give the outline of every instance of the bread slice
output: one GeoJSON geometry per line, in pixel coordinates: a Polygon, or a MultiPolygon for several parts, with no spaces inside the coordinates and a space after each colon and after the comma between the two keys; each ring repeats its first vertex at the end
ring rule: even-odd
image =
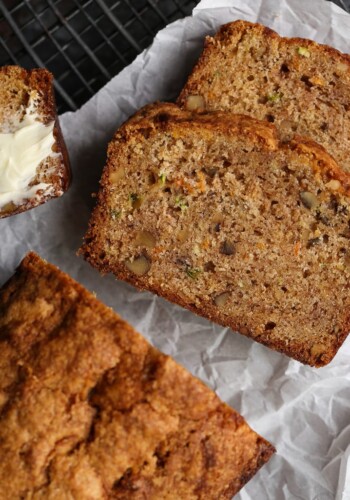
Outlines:
{"type": "Polygon", "coordinates": [[[53,75],[45,69],[36,69],[28,71],[17,66],[5,66],[0,69],[0,218],[5,217],[19,213],[41,204],[52,198],[60,196],[67,190],[70,180],[70,170],[68,156],[57,118],[53,86],[53,75]]]}
{"type": "Polygon", "coordinates": [[[112,273],[142,289],[150,290],[220,324],[225,325],[258,341],[310,365],[323,366],[332,359],[348,333],[350,304],[349,197],[350,190],[349,175],[343,172],[322,147],[308,139],[296,136],[288,142],[280,142],[274,125],[248,117],[221,112],[202,114],[185,112],[170,104],[156,104],[142,110],[119,130],[108,147],[108,161],[103,173],[97,206],[94,210],[81,252],[89,262],[103,273],[112,273]]]}
{"type": "Polygon", "coordinates": [[[274,448],[251,429],[240,415],[224,403],[206,386],[170,358],[154,348],[117,315],[76,282],[32,252],[23,259],[16,273],[0,292],[0,498],[75,499],[83,500],[120,499],[230,499],[273,454],[274,448]]]}
{"type": "Polygon", "coordinates": [[[350,57],[330,47],[300,38],[282,38],[275,32],[259,24],[254,24],[244,21],[237,21],[223,26],[214,37],[206,37],[204,50],[178,99],[179,105],[187,109],[226,110],[231,112],[245,114],[272,122],[277,126],[282,136],[288,137],[296,132],[300,135],[308,136],[326,148],[344,170],[350,171],[350,57]]]}

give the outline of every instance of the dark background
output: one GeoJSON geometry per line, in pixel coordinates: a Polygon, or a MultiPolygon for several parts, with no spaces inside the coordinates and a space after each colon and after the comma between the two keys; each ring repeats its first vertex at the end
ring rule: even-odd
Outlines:
{"type": "MultiPolygon", "coordinates": [[[[91,96],[149,45],[157,32],[167,24],[175,20],[190,14],[199,0],[15,0],[0,0],[0,65],[17,64],[27,68],[40,67],[47,67],[55,76],[56,93],[59,112],[77,109],[91,96]]],[[[350,12],[350,0],[332,0],[337,4],[350,12]]]]}

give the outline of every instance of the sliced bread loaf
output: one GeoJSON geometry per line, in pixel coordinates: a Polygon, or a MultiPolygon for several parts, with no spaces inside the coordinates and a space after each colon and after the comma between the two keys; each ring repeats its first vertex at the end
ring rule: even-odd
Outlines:
{"type": "Polygon", "coordinates": [[[240,415],[221,401],[212,391],[173,360],[153,347],[116,314],[69,277],[31,252],[22,262],[13,278],[0,291],[0,499],[68,500],[147,499],[177,500],[182,499],[205,500],[230,499],[273,454],[274,448],[251,429],[240,415]]]}
{"type": "Polygon", "coordinates": [[[67,190],[70,180],[70,170],[67,152],[59,126],[55,105],[52,74],[45,69],[36,69],[28,71],[17,66],[0,67],[0,218],[19,213],[43,203],[52,198],[60,196],[67,190]]]}
{"type": "Polygon", "coordinates": [[[344,173],[322,147],[308,139],[297,137],[287,142],[280,142],[274,125],[244,116],[221,112],[202,114],[186,112],[171,104],[156,104],[143,109],[117,132],[108,149],[108,161],[103,173],[98,199],[81,252],[89,262],[103,273],[111,272],[143,289],[148,289],[197,313],[239,332],[310,365],[322,366],[331,360],[348,333],[350,308],[350,199],[350,183],[348,174],[344,173]]]}
{"type": "Polygon", "coordinates": [[[296,38],[283,38],[273,31],[261,25],[242,21],[238,21],[223,26],[215,36],[206,38],[204,50],[178,99],[178,103],[187,109],[226,110],[231,112],[247,114],[259,119],[264,119],[275,123],[283,137],[295,133],[310,137],[325,147],[343,169],[350,171],[350,57],[341,53],[334,49],[308,40],[296,38]]]}

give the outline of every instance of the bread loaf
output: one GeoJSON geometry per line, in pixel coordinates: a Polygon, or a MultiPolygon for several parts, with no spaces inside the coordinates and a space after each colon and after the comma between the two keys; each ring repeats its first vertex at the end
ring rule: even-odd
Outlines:
{"type": "Polygon", "coordinates": [[[108,149],[108,161],[103,173],[97,206],[94,210],[81,252],[89,262],[103,273],[110,273],[143,289],[150,290],[203,316],[310,365],[322,367],[332,359],[348,333],[350,302],[350,257],[349,246],[350,230],[349,177],[322,147],[307,138],[296,136],[282,143],[274,125],[244,116],[221,112],[202,114],[186,112],[170,104],[156,104],[143,109],[117,132],[108,149]]]}
{"type": "Polygon", "coordinates": [[[240,415],[218,399],[213,392],[174,361],[154,348],[117,315],[76,282],[31,252],[22,262],[14,276],[0,291],[0,498],[15,500],[26,498],[49,500],[155,499],[174,500],[182,499],[205,500],[230,499],[272,455],[274,448],[251,429],[240,415]]]}
{"type": "Polygon", "coordinates": [[[178,99],[179,105],[190,110],[222,110],[249,115],[256,118],[273,122],[277,127],[282,137],[288,138],[295,133],[311,138],[326,148],[344,170],[350,171],[350,57],[330,47],[308,40],[297,38],[283,38],[273,31],[259,24],[255,24],[244,21],[237,21],[223,26],[214,37],[206,37],[204,50],[178,99]]]}
{"type": "Polygon", "coordinates": [[[36,69],[27,71],[17,66],[7,66],[0,68],[0,218],[20,213],[61,195],[67,190],[70,180],[70,170],[68,156],[57,118],[54,96],[52,74],[45,69],[36,69]]]}

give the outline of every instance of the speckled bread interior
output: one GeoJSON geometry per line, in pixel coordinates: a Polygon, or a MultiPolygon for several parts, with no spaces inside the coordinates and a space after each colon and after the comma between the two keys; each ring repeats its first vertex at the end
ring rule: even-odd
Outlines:
{"type": "Polygon", "coordinates": [[[221,112],[202,114],[186,112],[171,104],[156,104],[143,109],[118,131],[109,146],[107,164],[103,173],[97,205],[93,213],[81,252],[88,261],[103,273],[112,273],[142,289],[150,290],[220,324],[224,325],[312,366],[323,366],[333,358],[348,333],[350,302],[349,292],[350,264],[349,242],[350,232],[349,175],[341,169],[323,147],[306,138],[297,136],[281,141],[275,125],[244,116],[221,112]]]}
{"type": "Polygon", "coordinates": [[[54,121],[54,131],[55,143],[53,147],[53,155],[38,165],[36,177],[30,182],[29,186],[44,183],[54,186],[49,194],[39,192],[35,198],[25,199],[19,204],[11,202],[0,208],[0,218],[7,217],[27,210],[46,202],[50,199],[60,196],[68,189],[71,176],[68,156],[57,117],[53,85],[53,76],[47,69],[40,69],[26,70],[17,66],[5,66],[0,69],[0,133],[15,133],[23,119],[29,103],[31,103],[41,122],[46,125],[54,121]]]}
{"type": "Polygon", "coordinates": [[[274,123],[282,135],[288,138],[295,133],[311,138],[326,148],[344,170],[350,171],[350,57],[330,47],[308,40],[297,38],[283,38],[273,31],[259,24],[255,24],[244,21],[237,21],[222,26],[215,36],[206,38],[204,50],[178,99],[179,105],[187,109],[210,110],[222,110],[245,114],[274,123]]]}
{"type": "Polygon", "coordinates": [[[69,498],[83,500],[131,499],[168,500],[207,500],[230,499],[272,455],[274,448],[251,429],[240,415],[221,401],[212,391],[169,357],[155,349],[116,314],[66,275],[31,252],[22,262],[13,277],[0,290],[0,499],[65,500],[69,498]]]}

